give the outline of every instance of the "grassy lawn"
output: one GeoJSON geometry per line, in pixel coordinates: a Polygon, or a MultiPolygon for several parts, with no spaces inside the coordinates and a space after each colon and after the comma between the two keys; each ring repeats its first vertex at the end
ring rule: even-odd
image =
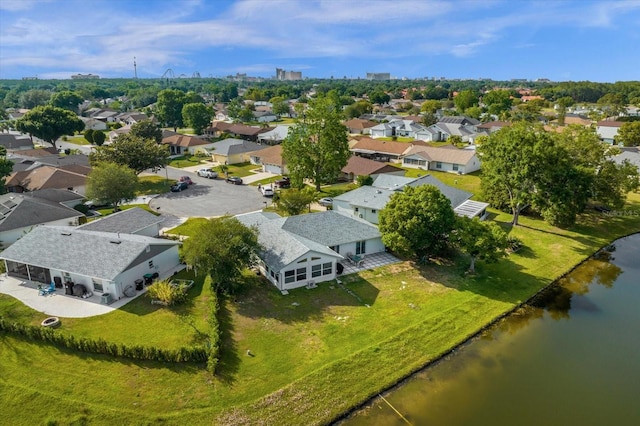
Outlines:
{"type": "Polygon", "coordinates": [[[181,156],[170,160],[168,165],[172,167],[178,168],[182,168],[194,166],[202,164],[204,159],[196,156],[181,156]]]}
{"type": "MultiPolygon", "coordinates": [[[[22,425],[51,422],[105,424],[115,421],[126,424],[185,424],[275,424],[279,425],[324,424],[467,339],[487,323],[511,309],[613,239],[640,230],[640,216],[607,216],[594,213],[582,215],[577,225],[569,230],[556,229],[535,218],[521,217],[521,226],[511,230],[510,215],[494,212],[495,220],[524,242],[524,248],[496,264],[478,264],[478,274],[465,276],[466,258],[420,266],[408,261],[342,278],[351,295],[335,283],[323,283],[314,290],[298,289],[283,296],[257,275],[245,275],[246,285],[242,292],[221,302],[222,355],[217,376],[213,379],[200,366],[114,360],[106,357],[78,354],[0,334],[0,398],[4,404],[0,416],[22,425]]],[[[172,316],[132,305],[130,311],[110,318],[106,316],[69,323],[75,333],[105,334],[113,338],[128,339],[127,333],[135,334],[137,339],[173,344],[190,339],[188,327],[174,322],[172,316]],[[182,332],[186,336],[168,336],[182,332]]],[[[208,287],[205,283],[188,313],[197,317],[208,287]]],[[[21,320],[30,320],[22,308],[0,304],[0,311],[8,309],[21,320]]],[[[640,194],[631,194],[625,210],[640,211],[640,194]]],[[[193,233],[196,219],[184,223],[181,234],[193,233]]]]}
{"type": "Polygon", "coordinates": [[[83,135],[75,135],[73,136],[67,136],[67,142],[72,143],[78,145],[91,145],[91,143],[85,139],[83,135]]]}
{"type": "Polygon", "coordinates": [[[169,179],[171,180],[167,181],[165,177],[163,177],[156,175],[147,175],[145,176],[140,176],[138,179],[138,187],[136,191],[136,195],[140,196],[165,193],[169,191],[171,185],[177,181],[169,179]]]}
{"type": "Polygon", "coordinates": [[[248,162],[244,163],[240,163],[236,164],[228,165],[228,175],[233,176],[243,177],[248,176],[254,174],[254,170],[260,169],[260,166],[248,162]]]}
{"type": "Polygon", "coordinates": [[[404,168],[406,171],[405,176],[410,177],[417,177],[429,174],[433,176],[447,185],[473,193],[474,195],[472,199],[477,200],[481,200],[480,175],[482,171],[477,171],[469,174],[461,175],[445,172],[430,170],[424,170],[412,168],[404,168]]]}
{"type": "Polygon", "coordinates": [[[322,186],[321,189],[323,196],[330,197],[335,197],[344,193],[352,190],[357,188],[358,186],[357,184],[350,182],[344,182],[335,184],[322,186]]]}
{"type": "Polygon", "coordinates": [[[189,237],[195,235],[198,230],[198,228],[201,224],[206,222],[209,219],[203,218],[190,218],[180,225],[171,229],[168,233],[172,235],[180,235],[189,237]]]}
{"type": "MultiPolygon", "coordinates": [[[[412,137],[396,137],[396,140],[394,141],[401,142],[412,142],[416,139],[412,137]]],[[[389,141],[393,141],[393,138],[391,137],[381,137],[379,138],[375,138],[378,140],[389,141]]]]}
{"type": "Polygon", "coordinates": [[[277,176],[275,176],[256,181],[249,184],[251,186],[257,186],[258,184],[263,185],[267,185],[278,180],[282,178],[281,174],[277,176]]]}

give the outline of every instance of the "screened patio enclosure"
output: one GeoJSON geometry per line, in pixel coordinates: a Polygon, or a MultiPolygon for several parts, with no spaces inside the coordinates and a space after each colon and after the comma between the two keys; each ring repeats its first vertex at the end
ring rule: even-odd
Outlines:
{"type": "Polygon", "coordinates": [[[23,263],[6,260],[7,275],[14,277],[47,284],[51,283],[51,274],[49,269],[23,263]]]}

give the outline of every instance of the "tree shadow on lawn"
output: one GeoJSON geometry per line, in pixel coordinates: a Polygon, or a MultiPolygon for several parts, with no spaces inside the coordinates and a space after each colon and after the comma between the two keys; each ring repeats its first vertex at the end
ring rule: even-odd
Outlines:
{"type": "Polygon", "coordinates": [[[534,292],[551,283],[551,279],[543,279],[524,272],[522,266],[514,262],[507,257],[492,264],[481,262],[476,263],[476,274],[468,274],[467,269],[469,265],[466,258],[457,258],[456,263],[449,261],[443,264],[430,263],[426,264],[414,264],[414,266],[425,279],[459,291],[468,291],[491,299],[514,304],[519,303],[529,298],[534,292]]]}
{"type": "Polygon", "coordinates": [[[380,290],[366,280],[355,274],[339,278],[343,283],[342,287],[334,281],[318,283],[316,288],[308,289],[304,287],[290,290],[288,295],[282,295],[276,287],[263,277],[255,277],[247,288],[235,298],[235,304],[238,314],[251,318],[272,318],[287,324],[304,321],[315,320],[321,320],[332,307],[345,306],[361,307],[367,309],[366,305],[372,306],[375,302],[380,290]]]}
{"type": "Polygon", "coordinates": [[[223,298],[219,298],[219,310],[217,316],[220,333],[220,338],[219,361],[216,370],[216,377],[226,384],[230,385],[234,383],[236,375],[239,370],[240,362],[237,343],[233,336],[234,326],[232,313],[229,308],[230,300],[223,298]]]}

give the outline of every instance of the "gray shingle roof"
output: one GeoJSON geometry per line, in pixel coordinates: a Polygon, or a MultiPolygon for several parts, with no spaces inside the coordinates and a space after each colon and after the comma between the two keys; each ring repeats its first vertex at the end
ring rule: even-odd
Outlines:
{"type": "Polygon", "coordinates": [[[134,233],[152,225],[161,223],[164,219],[157,216],[138,207],[136,207],[112,214],[98,220],[93,221],[79,227],[85,230],[106,232],[134,234],[134,233]]]}
{"type": "Polygon", "coordinates": [[[0,258],[29,264],[45,268],[57,269],[86,276],[109,280],[113,280],[130,266],[139,256],[145,252],[148,246],[163,246],[167,249],[180,243],[173,241],[135,235],[121,234],[119,239],[117,234],[90,231],[69,227],[38,226],[0,254],[0,258]]]}
{"type": "Polygon", "coordinates": [[[262,247],[261,254],[261,258],[269,267],[275,271],[279,271],[290,263],[309,252],[313,251],[338,258],[342,257],[327,247],[303,237],[292,233],[282,229],[283,220],[279,216],[267,215],[259,212],[236,216],[238,220],[247,226],[256,226],[259,232],[258,237],[259,242],[262,247]]]}
{"type": "Polygon", "coordinates": [[[65,219],[73,219],[84,215],[80,212],[65,206],[57,202],[51,201],[46,199],[33,197],[29,193],[23,194],[18,194],[13,193],[0,195],[0,232],[5,231],[39,225],[65,219]]]}
{"type": "Polygon", "coordinates": [[[379,238],[380,234],[377,228],[368,222],[343,215],[334,211],[327,211],[315,213],[288,217],[283,219],[282,229],[328,247],[370,239],[379,238]]]}
{"type": "Polygon", "coordinates": [[[344,201],[349,203],[350,205],[358,207],[364,207],[376,210],[380,210],[384,208],[388,202],[390,197],[395,191],[371,186],[362,186],[360,187],[334,198],[334,201],[344,201]]]}
{"type": "Polygon", "coordinates": [[[260,145],[256,143],[244,140],[232,138],[228,138],[215,143],[213,147],[214,147],[214,153],[226,156],[260,150],[266,148],[264,145],[260,145]]]}

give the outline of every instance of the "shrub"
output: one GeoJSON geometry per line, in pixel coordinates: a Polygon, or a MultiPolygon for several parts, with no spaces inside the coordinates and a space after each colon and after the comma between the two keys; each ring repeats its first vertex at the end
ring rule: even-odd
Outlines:
{"type": "Polygon", "coordinates": [[[148,288],[147,294],[152,300],[157,301],[162,305],[169,306],[180,303],[185,301],[187,294],[187,285],[182,283],[177,284],[172,282],[169,280],[161,280],[156,282],[148,288]]]}
{"type": "Polygon", "coordinates": [[[93,138],[94,132],[92,129],[86,129],[83,134],[85,139],[90,143],[93,143],[94,141],[94,136],[93,138]]]}
{"type": "Polygon", "coordinates": [[[518,238],[513,236],[508,236],[507,239],[508,246],[508,250],[512,252],[517,252],[523,245],[522,241],[518,238]]]}

